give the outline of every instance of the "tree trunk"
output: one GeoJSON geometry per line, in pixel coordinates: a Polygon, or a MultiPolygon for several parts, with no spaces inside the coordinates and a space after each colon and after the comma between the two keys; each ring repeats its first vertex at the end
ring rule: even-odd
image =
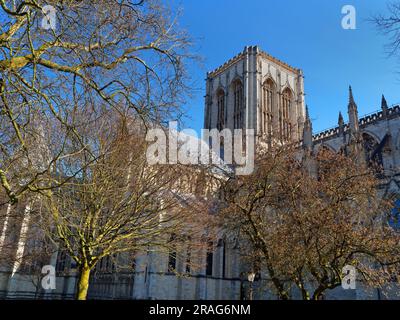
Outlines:
{"type": "Polygon", "coordinates": [[[91,269],[87,266],[84,266],[80,268],[80,275],[78,284],[78,288],[77,297],[76,295],[77,300],[86,300],[89,286],[89,281],[91,269]]]}
{"type": "Polygon", "coordinates": [[[310,300],[310,293],[305,289],[304,285],[301,281],[297,280],[298,281],[294,280],[295,283],[301,292],[302,296],[302,299],[305,300],[310,300]]]}
{"type": "Polygon", "coordinates": [[[325,286],[321,286],[317,288],[314,293],[312,297],[312,300],[320,300],[322,297],[324,292],[327,288],[325,286]]]}

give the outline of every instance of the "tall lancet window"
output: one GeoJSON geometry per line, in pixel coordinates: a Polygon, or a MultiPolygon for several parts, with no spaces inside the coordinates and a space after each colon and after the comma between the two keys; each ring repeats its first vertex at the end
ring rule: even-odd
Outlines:
{"type": "Polygon", "coordinates": [[[262,133],[268,135],[269,137],[272,135],[273,117],[273,106],[274,98],[275,86],[272,80],[268,78],[268,80],[264,82],[263,89],[263,102],[261,125],[261,129],[262,133]]]}
{"type": "Polygon", "coordinates": [[[292,100],[292,94],[290,90],[291,89],[286,88],[283,92],[282,97],[282,102],[279,111],[279,127],[281,140],[282,142],[286,142],[290,141],[292,134],[292,129],[290,121],[290,115],[292,100]]]}
{"type": "Polygon", "coordinates": [[[217,106],[218,110],[217,127],[218,130],[222,130],[224,127],[225,120],[224,122],[225,115],[224,113],[225,105],[225,92],[221,89],[220,89],[217,94],[217,106]]]}
{"type": "Polygon", "coordinates": [[[240,80],[236,80],[233,84],[234,102],[234,127],[235,129],[239,129],[243,128],[244,111],[243,102],[243,86],[240,80]]]}
{"type": "Polygon", "coordinates": [[[363,139],[364,150],[365,154],[365,158],[369,166],[373,168],[377,173],[381,173],[383,166],[383,159],[382,150],[383,146],[382,142],[381,145],[377,140],[367,133],[363,133],[362,137],[363,139]]]}

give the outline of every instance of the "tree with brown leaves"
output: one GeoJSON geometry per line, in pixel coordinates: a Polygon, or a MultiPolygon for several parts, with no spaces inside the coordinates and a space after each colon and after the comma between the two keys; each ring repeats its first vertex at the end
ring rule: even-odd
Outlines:
{"type": "Polygon", "coordinates": [[[389,283],[392,270],[398,263],[399,235],[387,225],[386,215],[392,206],[390,199],[383,199],[380,190],[380,182],[370,170],[350,157],[326,152],[300,160],[297,152],[287,146],[269,151],[259,156],[254,175],[230,178],[222,189],[223,201],[220,217],[221,226],[229,233],[234,233],[242,239],[242,254],[255,271],[263,272],[272,284],[274,291],[279,299],[291,299],[295,287],[305,300],[318,300],[329,290],[341,286],[344,275],[343,268],[348,265],[356,268],[359,279],[372,286],[381,287],[389,283]]]}

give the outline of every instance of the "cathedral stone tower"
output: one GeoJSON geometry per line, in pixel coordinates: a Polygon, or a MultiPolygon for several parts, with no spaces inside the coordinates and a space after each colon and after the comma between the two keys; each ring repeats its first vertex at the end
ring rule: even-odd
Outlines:
{"type": "Polygon", "coordinates": [[[294,68],[262,51],[256,46],[250,46],[218,68],[211,72],[207,73],[206,85],[205,108],[204,129],[254,129],[258,138],[279,143],[300,141],[303,137],[303,131],[305,120],[305,107],[303,75],[302,70],[294,68]]]}

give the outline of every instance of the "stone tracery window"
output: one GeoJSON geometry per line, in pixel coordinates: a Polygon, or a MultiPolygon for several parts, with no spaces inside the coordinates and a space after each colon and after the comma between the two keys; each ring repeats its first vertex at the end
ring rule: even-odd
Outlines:
{"type": "Polygon", "coordinates": [[[281,142],[287,142],[291,140],[292,132],[292,127],[290,122],[290,118],[292,103],[292,94],[289,88],[286,88],[283,92],[281,105],[279,111],[279,129],[281,142]]]}
{"type": "Polygon", "coordinates": [[[269,79],[264,83],[263,88],[263,103],[261,119],[261,132],[266,135],[271,136],[273,131],[273,108],[274,98],[275,86],[272,80],[270,79],[269,79]]]}
{"type": "Polygon", "coordinates": [[[379,144],[376,139],[369,134],[367,133],[363,133],[362,138],[363,136],[363,143],[365,155],[365,158],[369,166],[372,167],[378,171],[380,171],[383,165],[382,151],[379,144]]]}
{"type": "Polygon", "coordinates": [[[67,252],[66,249],[60,249],[57,255],[56,270],[58,272],[64,272],[66,267],[67,256],[67,252]]]}
{"type": "Polygon", "coordinates": [[[225,94],[224,90],[220,89],[217,94],[217,107],[218,111],[217,124],[217,128],[218,130],[222,130],[224,128],[225,122],[225,94]]]}
{"type": "Polygon", "coordinates": [[[207,252],[206,257],[206,276],[212,276],[213,274],[213,243],[210,241],[208,244],[207,252]]]}
{"type": "Polygon", "coordinates": [[[237,129],[243,128],[244,111],[243,96],[243,86],[241,81],[240,80],[236,80],[233,84],[233,88],[234,116],[234,128],[237,129]]]}
{"type": "MultiPolygon", "coordinates": [[[[177,260],[177,254],[176,249],[174,244],[173,243],[169,251],[168,258],[168,273],[172,273],[175,272],[176,268],[177,260]]],[[[170,237],[170,242],[172,242],[176,240],[176,235],[174,234],[173,233],[170,237]]]]}

